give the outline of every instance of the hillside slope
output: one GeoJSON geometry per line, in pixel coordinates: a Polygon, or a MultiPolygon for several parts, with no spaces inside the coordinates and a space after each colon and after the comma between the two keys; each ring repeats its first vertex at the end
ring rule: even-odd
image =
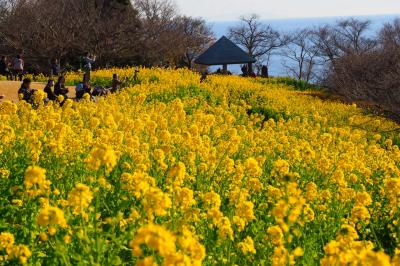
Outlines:
{"type": "MultiPolygon", "coordinates": [[[[137,84],[96,102],[67,102],[62,108],[56,104],[35,108],[23,103],[17,106],[7,102],[0,104],[0,248],[0,252],[11,266],[15,261],[53,265],[61,264],[102,265],[137,264],[234,265],[331,265],[354,263],[365,266],[376,262],[396,265],[400,262],[398,229],[400,190],[400,152],[397,144],[396,124],[379,117],[369,115],[355,106],[322,100],[273,82],[231,77],[213,76],[201,84],[199,76],[186,70],[141,69],[137,84]]],[[[94,73],[94,77],[110,78],[113,72],[118,72],[122,78],[132,76],[134,69],[116,69],[94,73]]]]}

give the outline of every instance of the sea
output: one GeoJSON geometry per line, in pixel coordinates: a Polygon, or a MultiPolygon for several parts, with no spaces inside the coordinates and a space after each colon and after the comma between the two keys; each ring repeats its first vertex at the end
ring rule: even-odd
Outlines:
{"type": "MultiPolygon", "coordinates": [[[[289,33],[304,28],[312,28],[328,24],[333,24],[339,20],[348,18],[350,17],[324,17],[320,18],[306,18],[284,19],[261,20],[262,23],[270,25],[274,29],[283,33],[289,33]]],[[[371,25],[368,34],[371,35],[377,34],[384,24],[392,22],[397,18],[400,18],[400,14],[395,14],[391,15],[384,15],[362,16],[355,16],[354,18],[366,20],[371,20],[371,25]]],[[[273,76],[286,76],[288,75],[283,65],[284,59],[277,51],[271,57],[269,63],[269,73],[273,76]]],[[[216,37],[219,38],[227,34],[230,27],[237,25],[240,21],[217,21],[209,23],[216,37]]],[[[229,70],[235,74],[241,74],[240,66],[236,65],[230,65],[229,70]]],[[[214,71],[219,67],[213,67],[209,70],[214,71]]]]}

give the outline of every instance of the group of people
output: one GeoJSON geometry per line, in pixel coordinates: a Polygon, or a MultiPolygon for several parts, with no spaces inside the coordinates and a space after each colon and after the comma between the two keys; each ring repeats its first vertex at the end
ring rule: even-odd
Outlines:
{"type": "MultiPolygon", "coordinates": [[[[249,70],[249,66],[246,64],[241,67],[242,74],[240,75],[243,77],[254,77],[260,76],[264,78],[268,78],[269,76],[269,71],[267,66],[265,65],[258,66],[258,74],[251,70],[249,70]]],[[[221,75],[231,75],[233,74],[229,71],[225,71],[220,68],[218,68],[214,74],[221,75]]]]}
{"type": "MultiPolygon", "coordinates": [[[[244,77],[257,77],[257,75],[254,71],[250,70],[249,66],[247,65],[243,65],[241,68],[243,78],[244,77]]],[[[258,76],[260,76],[264,78],[269,78],[269,71],[267,66],[266,65],[262,65],[257,67],[258,69],[258,76]]]]}
{"type": "Polygon", "coordinates": [[[101,86],[96,86],[92,89],[89,79],[88,72],[85,74],[82,82],[76,85],[75,89],[76,93],[76,99],[78,100],[83,98],[85,94],[88,94],[90,97],[103,96],[107,95],[111,93],[115,93],[119,90],[120,90],[124,82],[120,80],[117,74],[113,74],[113,77],[110,86],[106,88],[101,86]]]}
{"type": "MultiPolygon", "coordinates": [[[[247,65],[242,65],[241,69],[242,73],[241,76],[244,77],[251,77],[255,78],[259,76],[263,78],[269,78],[269,71],[267,66],[265,65],[258,66],[258,74],[257,74],[253,71],[249,71],[249,66],[247,65]]],[[[219,75],[232,75],[231,71],[225,70],[221,70],[223,69],[219,68],[212,74],[219,75]]],[[[205,71],[201,73],[200,83],[205,82],[209,74],[208,71],[205,71]]]]}
{"type": "MultiPolygon", "coordinates": [[[[120,80],[117,74],[113,74],[112,80],[110,86],[106,87],[98,86],[94,85],[93,88],[90,82],[92,66],[96,60],[97,57],[87,52],[82,59],[82,65],[84,72],[83,80],[75,86],[75,100],[78,101],[84,98],[85,94],[89,95],[90,99],[93,99],[98,96],[104,96],[111,93],[115,93],[123,87],[125,82],[120,80]]],[[[33,81],[29,78],[24,78],[24,62],[21,55],[19,55],[11,62],[8,61],[6,56],[1,56],[0,67],[0,75],[6,76],[10,80],[20,80],[22,83],[18,91],[21,99],[29,103],[34,104],[34,97],[36,90],[31,87],[33,81]]],[[[51,61],[49,75],[50,77],[44,89],[46,96],[45,103],[52,101],[58,101],[62,106],[68,98],[70,92],[66,84],[66,80],[59,62],[59,60],[55,60],[51,61]],[[56,76],[56,80],[52,78],[56,76]]],[[[134,80],[137,80],[139,71],[135,69],[134,80]]],[[[0,94],[0,101],[6,97],[0,94]]]]}
{"type": "MultiPolygon", "coordinates": [[[[60,95],[64,96],[64,101],[68,98],[68,94],[69,90],[65,86],[65,80],[64,76],[60,76],[56,84],[53,79],[49,79],[44,89],[44,93],[45,92],[47,96],[45,100],[45,102],[58,100],[56,98],[60,95]]],[[[21,96],[21,100],[25,101],[29,103],[34,103],[33,99],[34,95],[37,90],[32,88],[31,85],[32,82],[30,78],[24,78],[20,88],[17,93],[21,96]]]]}
{"type": "MultiPolygon", "coordinates": [[[[117,74],[113,74],[113,76],[110,87],[106,88],[99,86],[94,86],[93,90],[92,88],[86,73],[85,74],[82,82],[76,85],[75,89],[76,91],[76,95],[75,100],[79,101],[79,100],[83,98],[86,93],[92,99],[97,96],[104,96],[110,93],[114,93],[121,89],[123,82],[119,78],[117,74]]],[[[69,97],[69,90],[65,84],[65,77],[62,75],[58,77],[57,81],[56,83],[54,79],[50,78],[47,83],[44,89],[46,96],[45,102],[53,101],[57,101],[60,95],[62,97],[61,106],[69,97]]],[[[31,88],[32,79],[25,78],[22,83],[20,88],[17,93],[22,96],[22,100],[23,100],[29,103],[34,103],[33,96],[37,90],[31,88]]]]}
{"type": "Polygon", "coordinates": [[[0,75],[6,76],[7,79],[11,80],[15,80],[20,79],[18,80],[22,81],[24,73],[24,60],[23,60],[21,55],[17,55],[13,60],[9,61],[8,60],[6,56],[2,56],[0,60],[0,75]]]}
{"type": "MultiPolygon", "coordinates": [[[[9,80],[22,81],[25,73],[25,63],[23,59],[21,54],[17,54],[14,59],[10,60],[5,56],[1,56],[0,63],[0,75],[5,76],[9,80]]],[[[92,66],[96,60],[96,56],[89,54],[91,53],[86,53],[82,60],[82,66],[88,78],[90,79],[90,71],[92,70],[92,66]]],[[[51,62],[49,71],[50,77],[62,75],[62,71],[59,60],[55,59],[51,62]]]]}
{"type": "MultiPolygon", "coordinates": [[[[0,75],[5,76],[8,80],[23,81],[17,94],[22,95],[22,100],[33,104],[33,97],[36,91],[35,89],[31,88],[32,79],[28,78],[24,78],[24,73],[25,63],[21,55],[17,55],[13,60],[9,61],[6,56],[1,56],[0,65],[0,75]]],[[[117,74],[114,73],[110,88],[104,88],[100,86],[95,86],[92,90],[90,82],[90,78],[92,67],[96,60],[96,56],[91,55],[90,53],[86,53],[82,60],[82,65],[85,73],[84,76],[83,81],[76,86],[76,98],[74,99],[80,100],[86,93],[90,95],[90,97],[96,96],[100,96],[116,92],[121,86],[123,82],[120,81],[117,74]]],[[[51,61],[49,74],[50,78],[45,86],[44,91],[47,95],[46,102],[51,101],[55,101],[59,96],[63,96],[63,103],[68,99],[69,90],[65,84],[65,77],[63,74],[59,60],[55,59],[51,61]],[[58,77],[56,82],[52,77],[58,77]]],[[[4,99],[4,95],[0,95],[0,100],[4,99]]]]}

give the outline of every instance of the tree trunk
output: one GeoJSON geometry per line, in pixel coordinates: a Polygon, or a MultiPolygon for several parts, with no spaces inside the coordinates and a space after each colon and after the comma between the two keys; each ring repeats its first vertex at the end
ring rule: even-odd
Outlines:
{"type": "Polygon", "coordinates": [[[252,75],[253,73],[253,63],[248,63],[248,75],[252,75]]]}

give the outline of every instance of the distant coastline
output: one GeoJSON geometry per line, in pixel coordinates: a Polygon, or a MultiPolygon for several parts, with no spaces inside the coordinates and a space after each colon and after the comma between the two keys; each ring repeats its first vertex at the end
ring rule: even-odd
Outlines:
{"type": "MultiPolygon", "coordinates": [[[[353,17],[351,16],[345,16],[339,17],[322,17],[304,18],[282,19],[268,19],[262,20],[263,23],[270,24],[273,28],[277,30],[288,31],[295,30],[299,28],[310,27],[318,26],[324,24],[330,24],[335,22],[338,20],[353,17]]],[[[376,30],[385,23],[393,21],[396,17],[400,18],[400,14],[392,14],[390,15],[380,15],[358,16],[353,16],[354,18],[363,19],[367,19],[371,20],[372,24],[372,32],[374,29],[376,30]]],[[[233,20],[231,21],[210,21],[209,23],[214,31],[214,32],[218,38],[226,34],[226,32],[229,27],[238,23],[238,20],[233,20]]]]}
{"type": "MultiPolygon", "coordinates": [[[[307,18],[281,19],[274,19],[262,20],[262,22],[270,25],[276,30],[284,32],[288,32],[293,31],[297,29],[309,27],[315,27],[326,24],[330,24],[334,23],[338,20],[345,18],[349,18],[352,16],[348,16],[344,17],[325,17],[317,18],[319,17],[307,18]]],[[[358,16],[354,16],[354,18],[363,19],[368,19],[372,22],[370,31],[372,35],[373,34],[377,33],[384,24],[392,21],[396,18],[400,18],[400,14],[394,14],[390,15],[380,15],[358,16]]],[[[219,38],[227,34],[227,30],[232,26],[238,23],[238,20],[234,21],[211,21],[209,22],[217,38],[219,38]]],[[[271,58],[270,67],[270,74],[276,76],[285,76],[285,71],[281,63],[282,59],[279,55],[275,55],[271,58]]],[[[240,73],[240,66],[230,66],[231,71],[236,74],[240,73]]],[[[213,71],[216,68],[212,68],[213,71]]]]}

